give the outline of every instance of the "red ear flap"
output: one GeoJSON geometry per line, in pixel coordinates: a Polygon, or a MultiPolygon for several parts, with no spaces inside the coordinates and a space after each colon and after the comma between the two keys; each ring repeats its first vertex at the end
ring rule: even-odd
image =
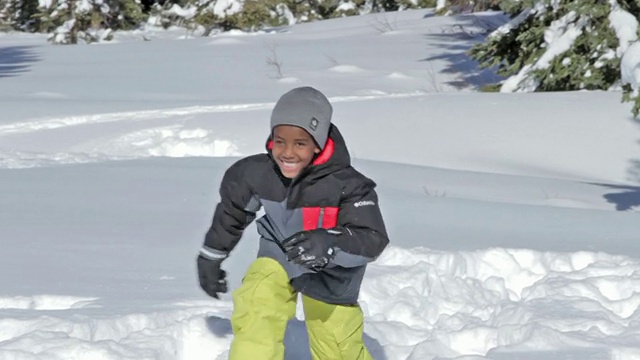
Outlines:
{"type": "Polygon", "coordinates": [[[267,144],[267,148],[268,150],[272,150],[274,145],[274,144],[273,140],[269,140],[267,144]]]}

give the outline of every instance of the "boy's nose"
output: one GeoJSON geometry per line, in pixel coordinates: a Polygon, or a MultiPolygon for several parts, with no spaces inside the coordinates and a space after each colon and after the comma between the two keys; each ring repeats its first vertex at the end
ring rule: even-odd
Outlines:
{"type": "Polygon", "coordinates": [[[287,145],[284,150],[283,152],[283,156],[286,157],[292,157],[294,155],[293,146],[291,145],[287,145]]]}

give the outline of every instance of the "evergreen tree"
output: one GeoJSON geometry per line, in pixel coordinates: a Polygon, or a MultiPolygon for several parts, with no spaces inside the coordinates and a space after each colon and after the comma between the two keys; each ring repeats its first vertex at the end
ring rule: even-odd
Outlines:
{"type": "Polygon", "coordinates": [[[108,3],[111,9],[106,20],[110,28],[121,30],[128,30],[134,28],[146,19],[146,15],[143,13],[142,4],[139,0],[110,0],[108,3]]]}
{"type": "Polygon", "coordinates": [[[504,12],[511,16],[511,21],[492,33],[485,42],[474,46],[468,53],[484,67],[495,68],[498,74],[506,78],[501,84],[500,90],[504,92],[521,91],[535,91],[604,90],[619,88],[621,84],[620,60],[629,45],[638,39],[638,24],[637,20],[640,16],[640,0],[521,0],[503,0],[500,5],[504,12]]]}
{"type": "Polygon", "coordinates": [[[49,39],[54,44],[74,44],[81,40],[88,43],[108,39],[113,30],[130,29],[141,23],[145,18],[139,2],[135,0],[90,0],[86,1],[78,0],[54,0],[49,8],[41,8],[39,13],[35,16],[40,23],[40,32],[53,32],[49,39]]]}
{"type": "Polygon", "coordinates": [[[38,13],[39,4],[38,0],[22,0],[14,2],[18,7],[16,14],[15,21],[15,26],[16,26],[27,31],[33,31],[33,16],[38,13]]]}
{"type": "Polygon", "coordinates": [[[12,0],[0,0],[0,31],[6,31],[10,29],[13,22],[12,4],[12,0]]]}
{"type": "Polygon", "coordinates": [[[547,91],[608,89],[617,84],[620,78],[619,61],[623,51],[629,44],[621,44],[614,25],[610,19],[613,10],[624,10],[637,18],[640,14],[637,0],[621,1],[618,9],[614,0],[609,1],[593,0],[530,0],[518,1],[508,0],[501,3],[503,10],[512,17],[511,22],[502,27],[488,37],[486,41],[473,47],[469,54],[484,67],[495,67],[498,74],[508,78],[502,85],[501,91],[547,91]]]}
{"type": "Polygon", "coordinates": [[[9,24],[16,29],[48,33],[52,33],[50,40],[54,43],[74,43],[76,39],[90,42],[103,39],[106,32],[134,28],[153,16],[163,27],[182,26],[188,29],[200,29],[205,36],[217,29],[224,31],[234,29],[253,31],[266,27],[272,27],[331,18],[366,14],[375,11],[389,11],[415,8],[434,7],[437,0],[315,0],[311,1],[289,0],[239,0],[233,10],[220,12],[216,5],[222,0],[49,0],[38,5],[39,0],[0,0],[0,25],[9,24]]]}

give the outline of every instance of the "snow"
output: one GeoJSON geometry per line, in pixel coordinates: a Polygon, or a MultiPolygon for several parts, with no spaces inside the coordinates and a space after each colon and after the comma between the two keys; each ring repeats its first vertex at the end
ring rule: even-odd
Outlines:
{"type": "Polygon", "coordinates": [[[196,6],[190,6],[183,8],[179,5],[174,3],[169,9],[162,11],[165,16],[169,16],[171,15],[181,17],[185,19],[191,19],[196,16],[197,10],[196,6]]]}
{"type": "Polygon", "coordinates": [[[621,58],[621,80],[623,84],[630,84],[633,90],[633,96],[637,96],[640,82],[640,46],[637,34],[639,24],[636,18],[627,12],[621,9],[616,0],[610,0],[615,4],[612,4],[614,11],[611,13],[609,18],[615,31],[620,43],[616,51],[616,55],[621,58]]]}
{"type": "MultiPolygon", "coordinates": [[[[93,1],[85,0],[78,0],[80,1],[76,1],[75,7],[75,11],[78,13],[89,12],[93,7],[93,1]]],[[[98,3],[100,2],[95,2],[98,3]]]]}
{"type": "Polygon", "coordinates": [[[76,19],[71,19],[66,21],[54,31],[54,33],[50,35],[50,37],[53,43],[66,43],[68,42],[67,38],[75,25],[76,19]]]}
{"type": "Polygon", "coordinates": [[[42,7],[49,8],[52,4],[54,0],[38,0],[38,7],[42,7]]]}
{"type": "Polygon", "coordinates": [[[350,2],[344,2],[339,4],[336,9],[338,11],[343,11],[356,10],[357,8],[356,4],[352,3],[354,2],[348,1],[350,2]]]}
{"type": "Polygon", "coordinates": [[[634,42],[627,48],[622,57],[620,66],[621,68],[621,79],[622,83],[630,84],[635,97],[640,89],[640,42],[634,42]]]}
{"type": "MultiPolygon", "coordinates": [[[[195,258],[212,215],[222,174],[238,157],[264,151],[270,110],[279,96],[294,86],[311,85],[323,90],[334,104],[334,118],[347,140],[356,167],[378,183],[380,202],[392,243],[366,273],[360,300],[365,316],[365,342],[376,360],[485,359],[616,359],[640,359],[640,254],[638,210],[640,206],[640,123],[630,118],[630,104],[621,103],[619,92],[511,93],[478,93],[475,88],[496,79],[463,55],[476,41],[465,34],[479,31],[463,16],[436,17],[431,10],[411,10],[390,14],[396,29],[389,35],[375,29],[375,15],[308,23],[255,34],[234,33],[182,40],[184,29],[115,32],[113,45],[50,46],[42,35],[11,33],[2,36],[0,55],[0,235],[0,360],[226,359],[232,333],[229,320],[233,307],[228,293],[219,302],[207,297],[197,286],[195,258]],[[272,57],[276,50],[284,77],[278,80],[266,59],[272,57]]],[[[225,265],[234,289],[257,251],[256,225],[251,225],[225,265]]],[[[286,333],[287,360],[310,358],[301,308],[286,333]]],[[[627,76],[638,81],[639,48],[636,42],[625,51],[627,76]]],[[[571,31],[557,31],[554,44],[571,31]]]]}
{"type": "Polygon", "coordinates": [[[609,15],[609,19],[619,41],[619,45],[616,51],[617,57],[621,57],[624,53],[630,44],[637,40],[638,21],[634,16],[620,7],[617,0],[610,0],[612,10],[609,15]]]}
{"type": "Polygon", "coordinates": [[[278,14],[282,15],[283,18],[286,19],[288,25],[294,25],[297,21],[297,20],[294,15],[288,7],[284,4],[279,4],[275,6],[278,14]]]}
{"type": "Polygon", "coordinates": [[[236,13],[241,10],[242,6],[241,2],[234,0],[217,0],[213,6],[213,11],[216,16],[222,17],[236,13]]]}
{"type": "Polygon", "coordinates": [[[530,16],[543,14],[546,10],[546,9],[541,2],[538,2],[534,8],[526,8],[519,14],[512,19],[507,22],[499,27],[490,34],[489,33],[489,38],[503,36],[501,35],[507,34],[518,27],[521,23],[528,19],[530,16]]]}

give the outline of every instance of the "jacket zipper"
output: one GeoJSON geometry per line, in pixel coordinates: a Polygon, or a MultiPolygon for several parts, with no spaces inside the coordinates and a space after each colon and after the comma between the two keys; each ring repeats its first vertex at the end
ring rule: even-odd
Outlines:
{"type": "Polygon", "coordinates": [[[308,173],[310,172],[310,166],[309,166],[304,169],[303,169],[299,175],[292,179],[292,180],[288,187],[286,194],[286,209],[289,209],[290,195],[292,190],[294,186],[301,182],[300,180],[308,173]]]}

